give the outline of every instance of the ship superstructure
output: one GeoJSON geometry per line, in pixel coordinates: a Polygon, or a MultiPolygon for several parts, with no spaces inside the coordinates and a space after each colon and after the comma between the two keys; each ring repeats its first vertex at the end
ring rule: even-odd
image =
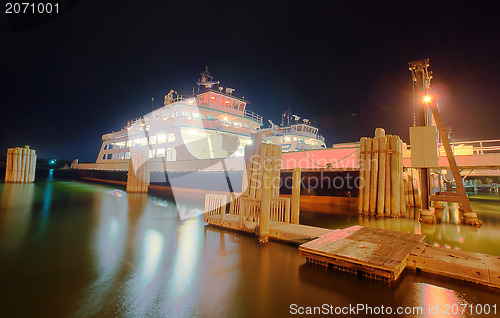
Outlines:
{"type": "Polygon", "coordinates": [[[284,152],[318,149],[326,148],[324,137],[318,133],[318,128],[312,125],[308,119],[303,118],[301,123],[300,117],[291,113],[290,109],[287,109],[282,115],[282,124],[278,126],[269,120],[271,127],[269,128],[259,130],[264,133],[266,140],[275,144],[280,144],[284,152]]]}
{"type": "Polygon", "coordinates": [[[172,90],[165,95],[164,106],[149,113],[144,116],[128,122],[125,128],[117,132],[109,133],[102,136],[102,145],[95,163],[117,163],[128,160],[133,148],[148,150],[149,158],[153,161],[169,162],[207,159],[224,158],[243,155],[245,145],[251,143],[251,133],[256,131],[262,124],[262,116],[246,109],[248,102],[241,98],[232,95],[234,89],[221,87],[219,81],[214,81],[207,69],[201,74],[201,78],[197,83],[201,92],[193,97],[185,98],[172,90]]]}

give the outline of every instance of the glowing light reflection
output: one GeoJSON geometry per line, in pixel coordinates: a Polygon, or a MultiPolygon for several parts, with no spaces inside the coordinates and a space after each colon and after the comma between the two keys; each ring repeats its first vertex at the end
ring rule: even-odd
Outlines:
{"type": "Polygon", "coordinates": [[[159,232],[152,229],[148,229],[145,234],[144,243],[144,259],[142,275],[142,280],[143,286],[149,285],[153,280],[155,276],[159,266],[162,257],[164,246],[164,240],[163,235],[159,232]]]}

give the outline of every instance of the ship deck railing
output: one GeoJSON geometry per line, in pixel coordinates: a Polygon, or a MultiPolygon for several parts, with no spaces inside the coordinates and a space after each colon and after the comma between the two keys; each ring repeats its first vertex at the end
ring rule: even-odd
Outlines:
{"type": "Polygon", "coordinates": [[[248,110],[244,110],[244,117],[249,118],[258,122],[262,124],[263,123],[263,119],[261,115],[259,115],[256,113],[248,110]]]}

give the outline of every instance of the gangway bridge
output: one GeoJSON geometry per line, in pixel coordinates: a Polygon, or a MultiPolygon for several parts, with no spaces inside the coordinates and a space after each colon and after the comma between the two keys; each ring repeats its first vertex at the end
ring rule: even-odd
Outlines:
{"type": "MultiPolygon", "coordinates": [[[[326,170],[333,171],[337,170],[342,171],[359,170],[359,142],[352,142],[335,145],[331,148],[306,151],[300,151],[283,153],[283,170],[290,170],[294,167],[299,167],[304,171],[309,171],[326,170]]],[[[500,176],[500,139],[494,139],[490,140],[462,141],[451,142],[451,145],[459,168],[464,173],[470,173],[470,170],[490,170],[487,175],[500,176]]],[[[438,165],[433,168],[445,170],[449,168],[449,164],[442,144],[438,144],[438,165]]],[[[412,168],[411,161],[411,149],[408,145],[403,154],[403,164],[405,168],[412,168]]]]}

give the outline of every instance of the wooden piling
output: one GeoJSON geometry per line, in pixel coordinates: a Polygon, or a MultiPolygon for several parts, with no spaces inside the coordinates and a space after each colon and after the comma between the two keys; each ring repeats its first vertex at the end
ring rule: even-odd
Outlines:
{"type": "Polygon", "coordinates": [[[399,136],[392,136],[391,139],[391,195],[391,217],[400,217],[401,208],[400,205],[400,201],[399,176],[398,170],[399,148],[399,136]]]}
{"type": "Polygon", "coordinates": [[[409,183],[407,178],[403,178],[404,197],[404,201],[407,207],[411,206],[410,205],[409,195],[409,191],[408,189],[409,183]]]}
{"type": "Polygon", "coordinates": [[[244,154],[244,164],[245,162],[244,171],[244,175],[242,179],[242,195],[248,195],[249,191],[250,182],[251,174],[251,157],[253,153],[253,149],[254,145],[250,145],[246,145],[245,147],[244,154]]]}
{"type": "Polygon", "coordinates": [[[363,214],[368,214],[369,212],[369,206],[370,202],[369,198],[370,196],[371,182],[371,159],[372,145],[373,139],[371,138],[367,138],[366,141],[365,150],[366,154],[365,159],[365,184],[363,194],[364,192],[363,205],[363,214]]]}
{"type": "Polygon", "coordinates": [[[380,148],[379,162],[378,191],[377,198],[377,216],[382,217],[384,216],[385,193],[386,185],[386,137],[384,136],[379,139],[379,150],[380,148]]]}
{"type": "Polygon", "coordinates": [[[14,181],[18,183],[21,182],[22,168],[22,149],[17,147],[15,149],[16,158],[17,170],[16,177],[16,181],[14,181]]]}
{"type": "Polygon", "coordinates": [[[273,171],[272,180],[272,197],[279,197],[280,183],[280,177],[282,162],[282,149],[280,145],[278,145],[274,144],[273,146],[272,144],[272,167],[273,171]]]}
{"type": "Polygon", "coordinates": [[[407,145],[403,143],[401,139],[399,139],[399,150],[400,148],[398,159],[398,177],[400,196],[400,205],[401,215],[402,217],[406,217],[406,209],[405,196],[403,180],[403,157],[404,147],[407,145]]]}
{"type": "Polygon", "coordinates": [[[391,214],[391,161],[392,157],[391,152],[391,143],[392,135],[388,135],[385,137],[386,141],[386,152],[385,150],[386,156],[386,160],[385,183],[385,194],[384,192],[385,199],[384,206],[385,216],[390,216],[391,214]]]}
{"type": "Polygon", "coordinates": [[[139,152],[132,152],[129,162],[129,167],[127,181],[126,191],[130,193],[147,193],[150,181],[149,157],[147,152],[137,151],[139,152]]]}
{"type": "Polygon", "coordinates": [[[295,224],[299,224],[300,202],[301,177],[301,169],[296,167],[297,168],[293,168],[292,183],[291,209],[291,218],[290,223],[295,224]]]}
{"type": "Polygon", "coordinates": [[[374,136],[372,143],[372,148],[371,173],[370,179],[371,181],[370,187],[369,206],[369,214],[374,215],[376,211],[377,207],[377,199],[378,177],[379,143],[380,137],[374,136]]]}
{"type": "Polygon", "coordinates": [[[9,148],[8,148],[7,152],[6,165],[6,170],[5,179],[4,177],[5,182],[11,182],[11,180],[13,172],[12,157],[13,159],[13,149],[9,148]]]}
{"type": "MultiPolygon", "coordinates": [[[[264,158],[263,163],[262,173],[263,171],[262,180],[262,194],[260,211],[259,226],[259,242],[264,243],[268,242],[269,232],[270,207],[271,203],[272,189],[272,168],[273,160],[270,158],[264,158]]],[[[267,152],[272,153],[272,145],[263,143],[261,147],[265,150],[261,151],[265,153],[267,152]]]]}
{"type": "Polygon", "coordinates": [[[30,152],[31,156],[31,161],[30,178],[30,182],[34,182],[35,180],[36,163],[37,159],[36,151],[32,149],[30,152]]]}
{"type": "Polygon", "coordinates": [[[408,194],[409,206],[414,207],[415,205],[414,201],[413,188],[413,177],[410,175],[408,175],[408,194]]]}
{"type": "Polygon", "coordinates": [[[23,173],[21,179],[21,183],[27,183],[28,176],[29,172],[29,146],[25,146],[22,150],[22,163],[23,167],[22,169],[23,173]]]}
{"type": "Polygon", "coordinates": [[[263,167],[262,161],[265,156],[265,148],[263,149],[262,137],[262,133],[258,133],[256,136],[256,141],[254,150],[252,158],[252,171],[250,180],[250,184],[249,195],[251,198],[255,198],[259,199],[261,197],[257,196],[261,192],[256,190],[262,186],[258,184],[261,179],[263,167]],[[262,154],[264,151],[264,157],[262,154]]]}
{"type": "Polygon", "coordinates": [[[359,184],[358,205],[358,213],[362,213],[364,204],[363,202],[364,198],[364,189],[366,185],[365,174],[366,169],[365,167],[366,163],[365,158],[366,160],[366,137],[362,137],[360,140],[360,144],[359,165],[359,170],[360,174],[359,179],[359,184]]]}

